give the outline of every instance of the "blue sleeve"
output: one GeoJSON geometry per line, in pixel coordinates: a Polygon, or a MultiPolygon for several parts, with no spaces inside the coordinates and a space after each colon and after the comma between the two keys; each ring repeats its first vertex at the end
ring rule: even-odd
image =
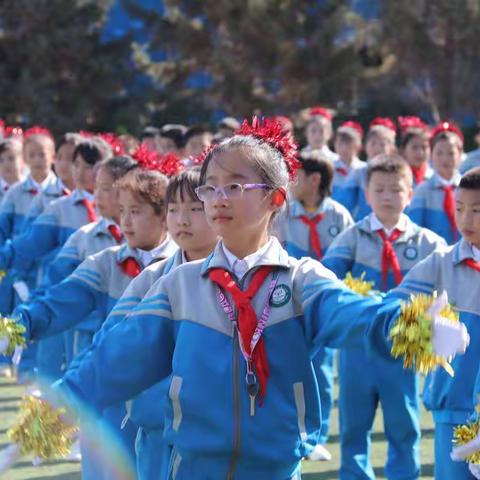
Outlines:
{"type": "MultiPolygon", "coordinates": [[[[400,309],[400,301],[384,303],[381,296],[367,297],[362,297],[347,288],[344,284],[327,273],[312,265],[312,269],[308,272],[303,283],[302,300],[307,338],[311,343],[312,348],[315,352],[320,346],[324,345],[335,348],[358,347],[365,345],[367,331],[371,323],[378,318],[380,322],[388,324],[398,316],[400,309]]],[[[388,341],[388,333],[382,340],[382,349],[388,341]]]]}
{"type": "Polygon", "coordinates": [[[94,310],[106,312],[106,295],[102,290],[102,279],[98,273],[91,269],[80,267],[75,272],[75,276],[71,276],[59,284],[51,287],[44,296],[38,298],[29,304],[19,306],[13,313],[26,328],[26,338],[30,340],[48,337],[69,329],[84,320],[86,316],[94,310]]]}
{"type": "Polygon", "coordinates": [[[5,243],[11,236],[13,231],[13,224],[15,211],[13,202],[9,195],[7,194],[0,206],[0,245],[5,243]]]}
{"type": "Polygon", "coordinates": [[[418,188],[413,198],[411,205],[407,208],[405,213],[408,215],[413,222],[420,226],[425,226],[426,224],[425,218],[426,208],[425,197],[418,188]]]}
{"type": "Polygon", "coordinates": [[[353,212],[358,204],[359,186],[347,180],[343,187],[337,187],[336,191],[335,200],[345,206],[349,212],[353,212]]]}
{"type": "Polygon", "coordinates": [[[16,238],[7,242],[0,250],[0,269],[9,269],[13,268],[19,271],[28,271],[36,260],[44,256],[59,245],[59,228],[55,218],[51,214],[44,213],[33,222],[28,230],[16,238]],[[48,222],[44,222],[46,214],[50,217],[48,222]]]}
{"type": "Polygon", "coordinates": [[[354,232],[351,228],[339,234],[328,248],[322,262],[326,267],[334,272],[341,279],[345,278],[346,274],[352,270],[354,259],[354,232]]]}
{"type": "Polygon", "coordinates": [[[68,247],[66,244],[50,264],[47,271],[48,281],[51,285],[55,285],[59,283],[69,276],[80,265],[82,260],[79,258],[77,249],[74,247],[68,247]]]}
{"type": "Polygon", "coordinates": [[[174,347],[174,327],[167,295],[163,293],[154,297],[150,297],[141,302],[133,312],[109,330],[96,346],[85,354],[78,368],[67,370],[59,387],[65,391],[71,392],[82,400],[91,403],[97,408],[102,408],[128,400],[159,381],[167,377],[171,372],[174,347]]]}

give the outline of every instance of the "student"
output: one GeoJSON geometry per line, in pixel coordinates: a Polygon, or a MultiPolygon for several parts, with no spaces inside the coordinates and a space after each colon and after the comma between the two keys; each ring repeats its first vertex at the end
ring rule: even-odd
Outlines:
{"type": "Polygon", "coordinates": [[[181,157],[183,153],[184,141],[184,135],[187,129],[184,125],[176,124],[165,124],[160,130],[158,141],[158,151],[162,154],[166,154],[172,152],[181,157]]]}
{"type": "Polygon", "coordinates": [[[400,140],[400,152],[410,166],[413,175],[414,187],[418,186],[433,175],[433,171],[429,165],[430,155],[430,132],[428,126],[419,118],[412,115],[407,117],[399,117],[398,122],[400,126],[401,135],[400,140]]]}
{"type": "Polygon", "coordinates": [[[340,202],[342,201],[342,190],[351,171],[361,168],[364,164],[358,157],[361,150],[363,134],[363,128],[358,122],[352,121],[346,121],[339,126],[336,132],[335,139],[335,150],[337,155],[334,160],[334,173],[332,197],[340,202]]]}
{"type": "MultiPolygon", "coordinates": [[[[102,328],[94,340],[96,345],[106,332],[125,317],[144,297],[152,285],[161,277],[186,262],[208,257],[218,240],[206,221],[203,205],[196,195],[195,190],[199,185],[200,173],[198,169],[191,169],[170,179],[166,194],[167,212],[167,227],[172,238],[180,248],[172,257],[148,267],[132,281],[116,304],[102,328]]],[[[137,471],[139,480],[153,480],[161,477],[160,472],[168,468],[170,449],[163,440],[164,418],[165,413],[162,399],[165,395],[168,381],[163,381],[147,390],[133,400],[129,409],[129,418],[139,429],[136,442],[137,471]]],[[[81,358],[74,363],[78,366],[81,358]]]]}
{"type": "MultiPolygon", "coordinates": [[[[341,459],[340,480],[357,478],[374,479],[375,475],[370,460],[371,432],[378,403],[382,406],[385,430],[388,441],[388,457],[385,469],[386,476],[391,479],[418,478],[420,471],[419,447],[420,431],[418,412],[418,382],[414,372],[403,370],[401,361],[393,362],[371,354],[364,348],[342,348],[339,357],[339,380],[340,384],[339,405],[341,448],[341,459]]],[[[368,162],[366,197],[373,212],[337,237],[327,251],[322,263],[343,279],[349,271],[355,277],[365,276],[365,281],[372,281],[374,289],[385,292],[397,285],[403,276],[417,263],[439,247],[447,245],[441,237],[412,223],[403,212],[410,202],[413,193],[412,186],[413,180],[409,165],[398,155],[380,155],[368,162]]]]}
{"type": "Polygon", "coordinates": [[[211,132],[203,126],[198,125],[196,126],[192,126],[186,131],[183,139],[184,145],[184,163],[186,167],[190,167],[194,165],[193,159],[197,158],[211,145],[213,137],[211,132]]]}
{"type": "Polygon", "coordinates": [[[333,161],[336,157],[335,153],[329,148],[328,144],[333,134],[332,123],[333,116],[331,111],[321,106],[316,106],[309,109],[307,122],[304,130],[307,146],[301,151],[307,153],[314,151],[317,151],[321,153],[331,161],[333,161]]]}
{"type": "Polygon", "coordinates": [[[22,140],[18,138],[9,138],[1,141],[0,144],[0,201],[4,199],[5,194],[10,188],[13,185],[21,180],[25,168],[23,158],[23,151],[22,140]]]}
{"type": "MultiPolygon", "coordinates": [[[[196,193],[204,203],[207,219],[222,240],[207,259],[181,265],[157,282],[144,299],[124,320],[111,329],[75,370],[65,375],[55,390],[70,392],[99,408],[125,400],[171,375],[165,421],[165,440],[173,449],[168,478],[184,479],[223,478],[251,479],[296,478],[300,474],[300,459],[309,454],[317,442],[320,426],[320,411],[317,387],[310,359],[320,346],[341,347],[363,343],[365,330],[374,317],[380,323],[395,319],[398,314],[398,302],[392,302],[380,309],[378,299],[360,297],[349,290],[318,262],[309,258],[298,260],[289,257],[277,240],[268,233],[272,218],[284,204],[289,175],[296,169],[295,152],[278,124],[266,121],[263,125],[244,123],[237,134],[209,151],[202,166],[202,185],[196,193]]],[[[448,334],[455,342],[451,353],[465,348],[465,332],[461,325],[448,321],[448,334]]],[[[445,337],[444,321],[434,321],[435,336],[445,337]]]]}
{"type": "Polygon", "coordinates": [[[405,299],[417,293],[447,292],[449,300],[459,314],[461,322],[465,323],[471,337],[471,342],[465,356],[453,359],[452,366],[456,375],[452,377],[441,368],[428,375],[424,386],[423,399],[426,408],[431,411],[435,425],[435,480],[464,480],[472,478],[466,463],[455,463],[450,458],[453,429],[459,424],[465,423],[479,399],[474,398],[474,387],[480,361],[480,308],[478,300],[480,293],[479,271],[480,227],[480,169],[477,168],[466,173],[461,179],[455,194],[455,218],[462,237],[455,245],[439,249],[413,268],[398,287],[390,292],[388,297],[405,299]]]}
{"type": "Polygon", "coordinates": [[[414,222],[435,232],[444,238],[448,244],[453,244],[459,239],[459,233],[455,221],[455,208],[454,191],[460,179],[458,168],[461,161],[463,150],[463,133],[453,124],[443,121],[432,130],[431,144],[432,148],[432,163],[435,174],[416,189],[412,203],[407,213],[414,222]]]}
{"type": "MultiPolygon", "coordinates": [[[[108,248],[88,258],[64,281],[48,289],[44,296],[17,308],[14,314],[26,328],[26,340],[31,341],[41,339],[63,332],[77,325],[95,310],[100,316],[99,328],[112,308],[132,279],[138,275],[142,269],[154,262],[168,257],[175,253],[177,247],[166,232],[165,215],[165,192],[167,184],[167,178],[157,171],[152,171],[136,168],[118,180],[115,186],[118,190],[120,210],[120,225],[128,244],[108,248]]],[[[120,431],[121,422],[126,413],[122,404],[105,410],[104,415],[133,456],[133,448],[136,431],[131,422],[120,431]]]]}
{"type": "MultiPolygon", "coordinates": [[[[292,188],[293,197],[288,208],[288,213],[280,217],[278,223],[278,236],[289,255],[299,259],[306,256],[321,260],[325,252],[338,234],[353,224],[353,220],[347,210],[331,198],[331,188],[333,176],[333,168],[331,162],[319,153],[312,152],[308,153],[304,152],[300,154],[301,167],[297,170],[297,179],[295,184],[292,188]]],[[[317,447],[309,458],[313,460],[331,460],[331,455],[323,445],[327,442],[331,410],[333,403],[333,371],[334,349],[322,348],[313,362],[319,388],[321,403],[322,429],[317,447]]]]}
{"type": "Polygon", "coordinates": [[[366,200],[365,193],[367,178],[367,163],[377,155],[384,154],[388,155],[395,152],[396,127],[391,119],[382,117],[377,117],[370,123],[365,142],[365,150],[367,158],[367,162],[360,168],[356,169],[349,174],[341,190],[341,196],[336,197],[352,214],[355,221],[361,220],[367,215],[371,213],[371,209],[366,200]]]}

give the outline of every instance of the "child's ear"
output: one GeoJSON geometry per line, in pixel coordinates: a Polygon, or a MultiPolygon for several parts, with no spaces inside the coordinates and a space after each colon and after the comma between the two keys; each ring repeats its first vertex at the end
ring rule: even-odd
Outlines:
{"type": "Polygon", "coordinates": [[[273,207],[279,208],[283,206],[286,200],[286,192],[285,188],[281,187],[280,187],[272,193],[271,198],[271,203],[273,207]]]}

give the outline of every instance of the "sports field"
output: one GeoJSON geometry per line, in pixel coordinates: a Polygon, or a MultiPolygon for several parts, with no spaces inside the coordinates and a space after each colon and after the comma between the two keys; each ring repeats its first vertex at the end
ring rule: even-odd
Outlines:
{"type": "MultiPolygon", "coordinates": [[[[0,477],[3,480],[36,480],[43,479],[70,480],[80,480],[78,464],[64,462],[52,463],[34,467],[29,459],[23,459],[14,469],[0,477]]],[[[3,449],[7,442],[6,435],[7,429],[11,426],[14,420],[23,389],[16,386],[12,380],[0,379],[0,443],[3,449]]],[[[336,479],[339,462],[339,441],[337,423],[337,409],[334,410],[333,427],[329,448],[333,455],[333,461],[324,463],[314,462],[305,462],[303,478],[307,480],[325,480],[336,479]]],[[[422,478],[433,478],[433,424],[428,413],[422,410],[422,457],[423,473],[422,478]]],[[[377,415],[373,437],[373,461],[378,478],[384,478],[382,466],[386,455],[386,445],[385,438],[382,432],[382,420],[381,415],[377,415]]]]}

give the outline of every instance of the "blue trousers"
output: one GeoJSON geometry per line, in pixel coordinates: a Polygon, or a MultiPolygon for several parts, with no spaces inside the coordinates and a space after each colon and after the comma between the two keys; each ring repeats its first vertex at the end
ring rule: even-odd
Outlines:
{"type": "Polygon", "coordinates": [[[330,421],[333,402],[333,369],[335,350],[330,348],[322,348],[314,358],[312,362],[317,380],[319,391],[321,410],[321,429],[318,444],[324,444],[327,442],[330,425],[330,421]]]}
{"type": "Polygon", "coordinates": [[[435,480],[474,480],[475,477],[469,472],[468,465],[466,462],[453,462],[450,457],[451,449],[452,451],[453,429],[458,425],[454,424],[435,422],[435,453],[434,476],[435,480]]]}
{"type": "Polygon", "coordinates": [[[420,440],[418,383],[416,375],[411,371],[404,370],[401,362],[381,358],[367,355],[364,349],[341,349],[339,357],[339,380],[340,384],[339,407],[341,446],[341,459],[340,480],[374,479],[375,475],[370,460],[371,432],[377,407],[381,403],[383,411],[385,432],[388,442],[388,455],[384,473],[391,480],[416,480],[420,474],[419,444],[420,440]]]}

